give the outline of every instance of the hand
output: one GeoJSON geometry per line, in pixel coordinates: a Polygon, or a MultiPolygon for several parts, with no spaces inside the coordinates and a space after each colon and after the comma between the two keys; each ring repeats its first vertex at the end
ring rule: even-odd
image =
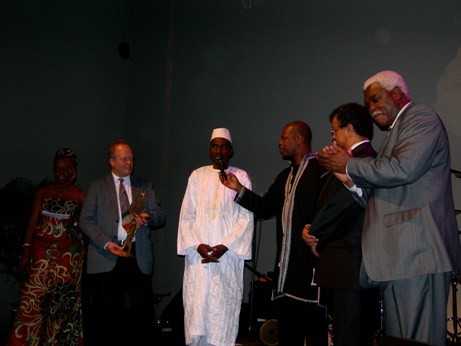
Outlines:
{"type": "Polygon", "coordinates": [[[350,188],[351,187],[354,185],[353,181],[351,180],[347,174],[339,173],[334,173],[334,174],[339,181],[344,185],[350,188]]]}
{"type": "Polygon", "coordinates": [[[272,283],[273,280],[268,276],[266,275],[261,275],[263,276],[259,276],[256,280],[258,282],[264,284],[272,283]]]}
{"type": "Polygon", "coordinates": [[[197,247],[197,251],[201,256],[203,258],[208,258],[210,254],[211,254],[213,250],[212,247],[207,244],[201,244],[197,247]]]}
{"type": "Polygon", "coordinates": [[[126,252],[125,252],[121,246],[114,242],[109,241],[106,246],[105,248],[106,250],[107,251],[112,254],[119,257],[127,257],[130,255],[126,252]]]}
{"type": "Polygon", "coordinates": [[[216,258],[212,255],[213,251],[213,248],[207,244],[201,244],[197,247],[197,251],[203,259],[202,258],[202,263],[217,262],[219,262],[217,258],[216,258]]]}
{"type": "Polygon", "coordinates": [[[134,214],[134,218],[135,218],[137,228],[139,228],[147,224],[149,221],[151,217],[149,216],[151,215],[146,212],[142,212],[138,214],[134,214]]]}
{"type": "Polygon", "coordinates": [[[318,252],[317,251],[318,238],[310,234],[310,224],[306,224],[302,232],[302,237],[305,242],[311,249],[311,250],[315,256],[319,257],[320,256],[318,252]]]}
{"type": "Polygon", "coordinates": [[[322,153],[326,155],[330,155],[335,153],[337,152],[336,147],[337,149],[337,145],[333,144],[328,144],[330,145],[327,145],[323,148],[321,150],[319,153],[319,154],[322,153]]]}
{"type": "Polygon", "coordinates": [[[206,257],[208,258],[202,259],[201,263],[205,263],[204,264],[212,262],[215,263],[219,263],[219,262],[218,258],[211,256],[206,257]]]}
{"type": "Polygon", "coordinates": [[[218,259],[224,255],[224,253],[228,251],[228,248],[224,245],[221,244],[217,245],[212,248],[213,250],[211,256],[216,258],[218,259]]]}
{"type": "Polygon", "coordinates": [[[342,173],[346,173],[346,167],[347,163],[350,158],[347,152],[338,146],[334,144],[333,145],[329,145],[325,147],[319,152],[318,157],[319,163],[330,171],[335,172],[342,173]]]}
{"type": "Polygon", "coordinates": [[[223,185],[224,185],[230,189],[231,189],[237,192],[242,188],[242,186],[239,181],[237,177],[234,174],[230,173],[226,173],[226,175],[220,175],[219,177],[223,185]]]}

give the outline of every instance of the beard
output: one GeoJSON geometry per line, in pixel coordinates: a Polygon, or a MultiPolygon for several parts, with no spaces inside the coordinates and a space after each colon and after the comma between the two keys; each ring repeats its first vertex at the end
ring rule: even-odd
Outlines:
{"type": "Polygon", "coordinates": [[[280,151],[280,154],[283,160],[291,161],[293,157],[293,155],[292,154],[280,151]]]}
{"type": "Polygon", "coordinates": [[[218,156],[212,159],[213,166],[220,169],[220,168],[227,169],[229,165],[229,160],[219,156],[218,156]]]}

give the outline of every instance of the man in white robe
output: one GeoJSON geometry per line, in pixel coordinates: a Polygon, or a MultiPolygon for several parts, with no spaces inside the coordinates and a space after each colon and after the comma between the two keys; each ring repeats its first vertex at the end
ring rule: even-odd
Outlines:
{"type": "Polygon", "coordinates": [[[221,184],[219,175],[229,173],[235,174],[246,188],[251,189],[251,182],[246,172],[236,167],[229,167],[229,161],[233,155],[231,136],[227,129],[220,128],[213,131],[210,141],[209,156],[213,164],[196,169],[190,176],[181,209],[178,232],[177,253],[185,256],[185,266],[183,286],[183,297],[185,316],[185,337],[187,345],[200,346],[234,346],[238,331],[239,317],[243,292],[243,275],[244,261],[251,258],[251,248],[253,232],[253,214],[234,202],[235,192],[221,184]]]}

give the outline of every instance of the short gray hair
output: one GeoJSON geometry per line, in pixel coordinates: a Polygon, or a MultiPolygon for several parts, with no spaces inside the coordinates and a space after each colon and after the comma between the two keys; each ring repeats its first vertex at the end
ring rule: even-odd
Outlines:
{"type": "Polygon", "coordinates": [[[393,90],[395,87],[399,87],[402,92],[409,98],[411,98],[407,85],[403,77],[398,73],[394,71],[389,70],[385,70],[377,73],[366,80],[363,85],[363,90],[365,90],[372,84],[376,82],[380,84],[383,88],[389,91],[393,90]]]}

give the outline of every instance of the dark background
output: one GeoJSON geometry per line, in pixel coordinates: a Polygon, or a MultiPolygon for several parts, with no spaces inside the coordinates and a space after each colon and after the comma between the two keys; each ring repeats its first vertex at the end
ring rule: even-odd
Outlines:
{"type": "MultiPolygon", "coordinates": [[[[156,257],[154,287],[155,292],[177,292],[182,282],[182,259],[176,256],[177,219],[188,176],[191,170],[207,163],[207,149],[210,132],[213,127],[228,127],[232,132],[236,154],[233,163],[247,170],[252,177],[255,191],[264,192],[276,174],[286,163],[280,160],[276,144],[283,123],[300,118],[311,125],[314,135],[313,146],[316,151],[329,141],[328,113],[342,102],[361,101],[361,85],[369,75],[383,69],[395,69],[406,77],[416,101],[429,104],[439,110],[449,129],[454,167],[461,169],[459,150],[461,127],[458,102],[461,97],[461,5],[459,0],[382,1],[238,0],[119,0],[67,0],[17,0],[2,3],[0,14],[0,154],[1,160],[0,187],[16,177],[24,177],[36,183],[51,175],[52,156],[58,147],[69,146],[79,155],[79,183],[84,189],[94,179],[106,173],[105,154],[107,143],[118,137],[125,137],[136,150],[136,173],[153,181],[159,196],[168,213],[168,226],[156,233],[156,257]],[[120,42],[128,42],[131,57],[124,59],[118,49],[120,42]]],[[[258,269],[266,273],[274,264],[275,240],[273,222],[264,222],[258,269]]],[[[461,205],[461,191],[454,181],[457,206],[461,205]]]]}

